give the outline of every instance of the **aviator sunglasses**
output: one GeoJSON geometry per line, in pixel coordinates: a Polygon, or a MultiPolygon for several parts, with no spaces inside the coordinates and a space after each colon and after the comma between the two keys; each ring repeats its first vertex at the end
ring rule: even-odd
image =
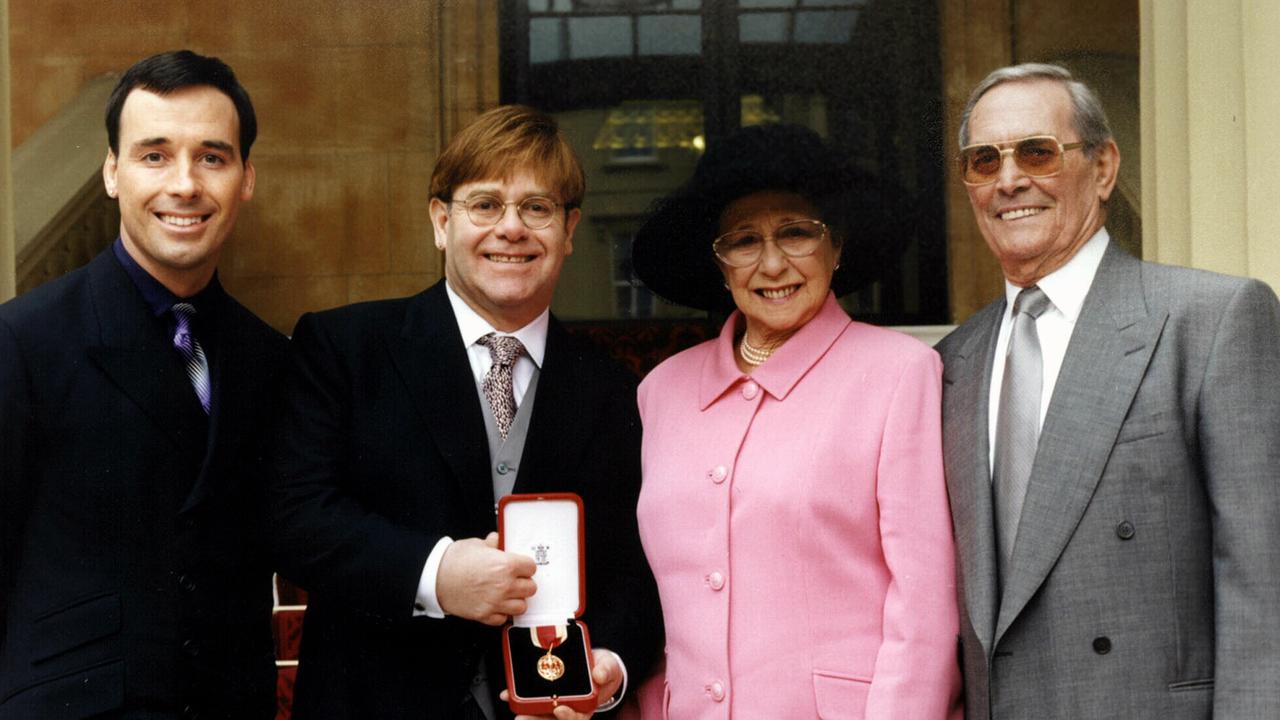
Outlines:
{"type": "Polygon", "coordinates": [[[962,180],[967,185],[984,185],[997,181],[1005,154],[1011,154],[1016,165],[1026,176],[1038,178],[1056,175],[1063,168],[1063,156],[1066,151],[1084,147],[1084,142],[1061,143],[1055,136],[1043,135],[996,143],[972,144],[961,149],[959,157],[962,180]]]}

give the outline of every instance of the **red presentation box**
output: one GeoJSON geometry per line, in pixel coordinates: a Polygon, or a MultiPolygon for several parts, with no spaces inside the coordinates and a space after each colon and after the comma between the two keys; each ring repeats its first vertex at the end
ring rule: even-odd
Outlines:
{"type": "Polygon", "coordinates": [[[534,578],[538,590],[529,600],[527,610],[503,628],[503,647],[510,707],[515,714],[546,715],[562,704],[580,712],[592,712],[598,704],[592,679],[590,640],[586,625],[577,619],[585,609],[584,523],[582,498],[571,493],[507,495],[499,500],[499,546],[504,550],[530,557],[538,565],[534,578]]]}

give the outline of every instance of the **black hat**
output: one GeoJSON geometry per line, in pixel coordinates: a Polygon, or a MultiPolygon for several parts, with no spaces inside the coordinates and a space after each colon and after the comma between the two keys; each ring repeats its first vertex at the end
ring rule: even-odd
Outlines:
{"type": "Polygon", "coordinates": [[[810,129],[796,125],[769,124],[742,128],[711,145],[699,162],[690,181],[671,194],[655,202],[633,240],[632,257],[635,275],[652,291],[666,299],[685,306],[707,310],[726,310],[734,307],[711,249],[723,210],[736,199],[762,191],[780,191],[798,194],[817,206],[835,238],[844,240],[840,264],[831,281],[836,296],[847,294],[876,279],[911,234],[905,226],[894,230],[890,223],[903,221],[877,182],[850,167],[841,155],[810,129]]]}

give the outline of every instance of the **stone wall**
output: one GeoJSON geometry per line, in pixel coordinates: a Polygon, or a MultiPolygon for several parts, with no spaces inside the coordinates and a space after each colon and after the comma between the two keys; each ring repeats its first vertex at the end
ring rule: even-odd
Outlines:
{"type": "Polygon", "coordinates": [[[222,261],[221,279],[234,294],[278,329],[289,332],[300,312],[361,300],[414,293],[441,276],[441,257],[432,244],[427,208],[429,175],[439,149],[455,130],[498,101],[497,0],[373,0],[357,3],[334,0],[211,0],[197,4],[142,0],[85,3],[78,0],[9,0],[11,32],[12,136],[16,147],[71,100],[86,81],[107,72],[119,72],[146,55],[183,47],[222,58],[232,66],[254,99],[260,130],[250,157],[259,172],[255,198],[245,208],[222,261]]]}

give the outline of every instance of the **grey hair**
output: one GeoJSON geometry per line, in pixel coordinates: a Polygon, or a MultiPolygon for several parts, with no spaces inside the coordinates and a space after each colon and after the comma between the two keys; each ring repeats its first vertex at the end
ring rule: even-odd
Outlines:
{"type": "Polygon", "coordinates": [[[1086,152],[1090,155],[1113,137],[1106,115],[1096,94],[1087,86],[1074,78],[1066,68],[1058,65],[1042,63],[1025,63],[996,69],[973,89],[964,109],[959,130],[960,148],[969,143],[969,121],[973,109],[982,96],[995,87],[1008,82],[1047,80],[1060,82],[1068,91],[1073,107],[1073,123],[1086,152]]]}

